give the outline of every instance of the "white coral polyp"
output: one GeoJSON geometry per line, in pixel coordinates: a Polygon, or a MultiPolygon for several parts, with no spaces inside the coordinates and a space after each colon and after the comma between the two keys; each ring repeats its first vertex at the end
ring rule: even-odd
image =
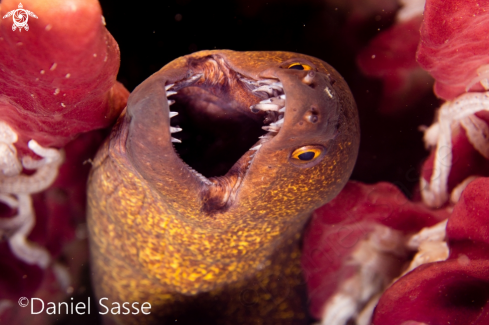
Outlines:
{"type": "Polygon", "coordinates": [[[28,146],[34,153],[43,159],[35,160],[29,157],[24,157],[22,165],[17,156],[17,152],[13,144],[17,141],[18,136],[7,123],[0,121],[0,201],[13,209],[17,209],[17,215],[11,218],[0,219],[0,234],[8,238],[11,250],[15,256],[24,262],[46,268],[50,264],[51,258],[49,252],[45,249],[28,241],[27,238],[35,224],[35,214],[32,204],[31,194],[40,192],[46,189],[53,183],[57,176],[59,167],[63,161],[63,157],[59,150],[41,147],[35,140],[29,141],[28,146]],[[35,174],[29,175],[21,174],[22,167],[35,170],[35,174]]]}
{"type": "Polygon", "coordinates": [[[439,108],[438,121],[425,131],[425,144],[428,146],[434,146],[436,142],[435,156],[432,176],[428,183],[422,176],[421,179],[421,192],[424,203],[431,207],[439,207],[446,203],[450,196],[448,192],[448,177],[451,171],[453,154],[452,149],[452,130],[459,126],[465,129],[468,138],[470,142],[479,153],[489,159],[489,127],[486,122],[474,115],[475,113],[483,111],[489,111],[489,92],[483,93],[465,93],[452,101],[448,101],[439,108]]]}
{"type": "Polygon", "coordinates": [[[381,225],[376,225],[374,229],[367,238],[359,242],[355,250],[352,254],[349,264],[357,268],[357,272],[347,280],[343,282],[335,294],[329,300],[324,307],[321,325],[344,325],[353,320],[356,325],[365,325],[369,324],[371,314],[381,294],[390,283],[394,279],[389,275],[393,273],[392,269],[397,267],[398,259],[404,257],[407,251],[404,246],[405,239],[401,232],[381,225]]]}
{"type": "Polygon", "coordinates": [[[403,235],[403,233],[381,225],[377,225],[367,238],[359,242],[351,256],[350,265],[357,268],[356,272],[339,286],[335,294],[325,303],[320,325],[344,325],[348,324],[361,325],[369,325],[375,308],[383,292],[399,278],[419,266],[428,263],[446,260],[448,256],[448,247],[446,243],[446,229],[447,219],[431,227],[424,228],[419,232],[413,235],[403,235]],[[415,254],[408,267],[403,270],[396,276],[394,270],[399,271],[399,261],[408,257],[413,251],[415,254]]]}
{"type": "Polygon", "coordinates": [[[18,139],[17,135],[14,131],[9,125],[4,122],[0,122],[0,177],[8,177],[18,175],[22,170],[22,166],[17,158],[17,153],[16,149],[13,145],[18,139]]]}

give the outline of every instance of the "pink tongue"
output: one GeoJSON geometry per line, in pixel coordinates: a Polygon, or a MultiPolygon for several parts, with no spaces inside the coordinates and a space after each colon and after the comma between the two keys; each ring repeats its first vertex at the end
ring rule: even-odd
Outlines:
{"type": "MultiPolygon", "coordinates": [[[[118,115],[125,104],[129,92],[115,80],[120,61],[118,45],[103,25],[103,19],[98,1],[90,0],[70,0],[40,1],[28,0],[22,2],[23,8],[35,14],[38,18],[29,15],[28,22],[29,30],[12,30],[13,19],[9,17],[4,19],[0,25],[0,120],[10,125],[20,137],[16,144],[22,155],[31,151],[25,146],[29,140],[36,139],[43,147],[62,147],[79,133],[108,126],[118,115]]],[[[2,17],[12,10],[18,9],[18,1],[2,0],[0,16],[2,17]]]]}
{"type": "MultiPolygon", "coordinates": [[[[486,34],[489,29],[489,5],[488,1],[458,0],[433,0],[427,1],[424,13],[424,20],[421,29],[421,40],[418,50],[417,59],[421,66],[433,75],[436,81],[434,90],[437,96],[447,100],[452,99],[465,92],[465,88],[470,85],[472,80],[478,76],[477,69],[481,66],[489,64],[489,39],[486,34]]],[[[478,82],[471,90],[476,91],[484,90],[478,82]]]]}

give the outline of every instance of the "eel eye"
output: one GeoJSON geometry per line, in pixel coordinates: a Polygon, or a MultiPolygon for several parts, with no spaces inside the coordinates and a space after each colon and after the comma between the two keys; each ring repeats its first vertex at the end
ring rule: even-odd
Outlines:
{"type": "Polygon", "coordinates": [[[287,68],[289,69],[300,70],[312,70],[312,66],[311,68],[309,65],[301,63],[296,63],[298,62],[290,64],[287,68]]]}
{"type": "Polygon", "coordinates": [[[305,146],[297,149],[293,151],[291,157],[291,161],[295,163],[296,164],[305,164],[313,161],[317,159],[322,156],[322,155],[325,151],[325,148],[321,146],[305,146]]]}

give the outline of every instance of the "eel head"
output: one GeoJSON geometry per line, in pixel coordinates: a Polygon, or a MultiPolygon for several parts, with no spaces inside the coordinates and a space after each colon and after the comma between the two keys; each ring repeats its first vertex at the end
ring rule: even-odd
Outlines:
{"type": "Polygon", "coordinates": [[[137,87],[129,99],[126,113],[121,124],[123,132],[118,131],[124,152],[135,172],[151,186],[174,214],[193,222],[220,227],[225,223],[239,218],[254,219],[273,218],[284,226],[290,218],[308,213],[329,201],[340,191],[350,176],[356,159],[359,143],[359,124],[355,102],[345,81],[332,67],[320,60],[305,55],[286,52],[258,52],[202,51],[174,60],[137,87]]]}

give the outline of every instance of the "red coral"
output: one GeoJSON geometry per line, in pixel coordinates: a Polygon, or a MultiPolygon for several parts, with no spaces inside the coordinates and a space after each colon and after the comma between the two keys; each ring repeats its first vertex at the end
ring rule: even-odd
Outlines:
{"type": "MultiPolygon", "coordinates": [[[[489,38],[486,33],[489,28],[489,5],[488,1],[466,0],[431,0],[426,2],[423,24],[421,28],[421,40],[417,56],[418,63],[436,79],[434,90],[436,95],[446,100],[450,100],[465,92],[467,88],[478,75],[477,69],[484,65],[489,64],[488,50],[489,46],[489,38]]],[[[471,90],[478,91],[483,89],[481,85],[474,85],[471,90]]]]}
{"type": "Polygon", "coordinates": [[[489,226],[487,221],[489,217],[489,178],[480,178],[469,185],[464,191],[449,220],[447,227],[447,237],[450,250],[449,258],[445,261],[423,265],[400,279],[385,292],[379,302],[374,315],[373,324],[395,325],[411,320],[429,324],[474,325],[489,324],[489,226]]]}
{"type": "MultiPolygon", "coordinates": [[[[450,164],[450,171],[447,182],[447,190],[449,194],[454,190],[456,186],[472,175],[485,176],[489,176],[489,161],[479,152],[474,148],[467,136],[466,130],[459,126],[453,129],[451,141],[452,145],[451,152],[451,160],[450,157],[450,152],[444,148],[439,149],[441,153],[441,159],[445,159],[445,164],[450,164]]],[[[429,183],[431,180],[433,173],[433,167],[435,159],[436,150],[433,150],[430,155],[423,164],[422,171],[422,176],[425,181],[429,183]]],[[[488,121],[487,114],[488,113],[482,112],[484,114],[478,113],[476,115],[483,120],[488,121]]]]}
{"type": "MultiPolygon", "coordinates": [[[[399,324],[489,324],[489,227],[487,221],[489,214],[489,179],[481,178],[471,183],[463,190],[472,175],[489,175],[489,146],[487,142],[489,135],[489,95],[478,93],[463,94],[468,90],[477,91],[487,90],[488,72],[480,68],[488,64],[487,48],[489,40],[485,32],[489,23],[489,4],[485,2],[427,0],[421,32],[421,41],[417,53],[417,61],[436,79],[435,92],[441,98],[454,101],[445,103],[439,111],[436,122],[425,134],[425,142],[434,149],[422,168],[423,198],[425,203],[404,203],[405,208],[416,206],[418,210],[411,209],[411,214],[399,214],[398,204],[391,199],[391,194],[385,192],[381,198],[369,199],[368,193],[359,189],[369,187],[357,184],[357,189],[350,183],[336,199],[316,212],[306,235],[304,248],[305,254],[303,262],[310,290],[311,308],[316,317],[323,317],[323,310],[348,286],[347,281],[360,269],[368,266],[352,263],[352,257],[359,241],[374,233],[374,224],[381,224],[404,232],[418,231],[432,222],[426,218],[424,227],[419,221],[423,210],[437,218],[447,218],[447,210],[429,210],[425,206],[441,207],[452,193],[452,203],[458,202],[449,218],[446,234],[450,254],[446,260],[424,264],[401,277],[383,293],[377,305],[372,324],[382,325],[399,324]],[[350,245],[344,245],[347,238],[350,245]],[[394,217],[385,219],[387,214],[394,217]]],[[[418,39],[413,27],[416,20],[396,25],[376,38],[358,57],[359,65],[366,74],[382,78],[384,82],[383,110],[397,109],[407,101],[403,96],[410,93],[406,76],[417,68],[413,59],[418,39]],[[402,38],[403,33],[413,37],[402,38]]],[[[413,256],[405,255],[399,260],[398,271],[403,269],[402,263],[413,256]]],[[[376,193],[379,189],[370,188],[371,193],[376,193]]],[[[387,272],[378,275],[388,277],[387,272]]],[[[363,306],[370,304],[362,301],[363,306]]]]}
{"type": "MultiPolygon", "coordinates": [[[[0,112],[1,120],[6,122],[19,134],[19,140],[15,145],[24,153],[31,153],[26,145],[29,140],[34,139],[43,146],[60,148],[80,133],[109,126],[118,115],[124,106],[129,92],[115,80],[119,65],[119,50],[116,42],[103,26],[100,6],[97,1],[70,0],[72,1],[24,1],[23,5],[39,17],[29,19],[30,31],[14,32],[6,19],[0,26],[0,69],[2,73],[0,80],[0,112]]],[[[17,8],[18,1],[2,1],[1,16],[17,8]]]]}
{"type": "MultiPolygon", "coordinates": [[[[349,182],[340,194],[329,203],[314,212],[312,219],[304,236],[303,258],[302,262],[309,289],[309,295],[311,302],[311,311],[314,316],[320,318],[325,303],[355,271],[356,267],[348,263],[352,253],[356,249],[359,242],[370,234],[378,224],[394,229],[399,230],[405,234],[414,233],[425,227],[431,226],[446,218],[448,214],[443,210],[439,211],[432,211],[420,203],[414,203],[408,200],[394,185],[387,183],[379,183],[375,185],[369,185],[353,182],[349,182]]],[[[397,265],[398,271],[407,260],[399,260],[397,265]]]]}
{"type": "Polygon", "coordinates": [[[466,1],[445,1],[433,0],[427,2],[421,32],[421,39],[417,55],[418,62],[436,79],[434,90],[438,97],[448,100],[440,109],[437,120],[439,131],[432,133],[427,141],[433,149],[429,158],[424,164],[422,173],[423,185],[422,191],[425,202],[433,207],[440,206],[445,203],[453,189],[470,176],[477,175],[487,176],[489,172],[488,165],[489,151],[487,141],[489,135],[487,94],[476,93],[488,87],[486,66],[489,62],[488,50],[489,40],[484,31],[489,27],[489,6],[488,2],[466,1]]]}
{"type": "MultiPolygon", "coordinates": [[[[46,148],[64,148],[66,157],[55,182],[45,191],[32,195],[32,203],[35,209],[36,223],[28,239],[47,249],[53,259],[62,254],[66,255],[67,244],[74,240],[76,227],[84,223],[86,179],[90,165],[85,163],[92,156],[104,138],[100,130],[78,136],[86,132],[110,126],[126,104],[128,91],[115,80],[120,61],[118,45],[104,26],[99,1],[70,0],[66,1],[23,1],[23,7],[38,16],[28,19],[29,31],[12,31],[11,22],[6,19],[0,25],[0,121],[10,126],[19,135],[16,144],[19,159],[26,155],[34,155],[26,145],[32,138],[46,148]]],[[[52,267],[45,269],[21,261],[9,250],[6,242],[2,242],[0,248],[0,321],[17,323],[23,319],[25,313],[14,313],[15,321],[10,318],[11,313],[2,314],[9,298],[15,305],[20,296],[42,296],[51,301],[65,298],[67,287],[66,278],[52,267]]],[[[77,272],[87,260],[85,243],[77,254],[81,258],[73,269],[68,272],[73,276],[71,285],[76,285],[77,272]]],[[[19,2],[1,1],[1,16],[17,8],[19,2]]],[[[10,217],[16,212],[4,208],[0,217],[10,217]]],[[[7,178],[0,172],[0,182],[7,178]]],[[[23,312],[28,313],[27,307],[23,312]]]]}

